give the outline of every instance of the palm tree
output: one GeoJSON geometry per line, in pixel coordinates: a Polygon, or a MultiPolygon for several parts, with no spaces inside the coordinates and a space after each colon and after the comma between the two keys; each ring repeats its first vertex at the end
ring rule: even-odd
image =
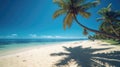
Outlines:
{"type": "Polygon", "coordinates": [[[112,25],[106,22],[102,22],[100,26],[99,25],[99,30],[105,32],[115,35],[116,35],[115,32],[117,31],[113,31],[113,29],[116,30],[111,26],[112,25]]]}
{"type": "Polygon", "coordinates": [[[113,38],[120,39],[120,37],[113,35],[109,34],[105,32],[98,31],[87,27],[82,24],[78,21],[76,16],[79,14],[84,17],[87,18],[89,18],[91,14],[88,12],[87,11],[89,8],[97,6],[100,2],[101,1],[97,0],[92,2],[86,2],[86,0],[54,0],[54,3],[58,4],[60,8],[61,9],[59,9],[54,13],[53,18],[55,18],[63,14],[66,14],[66,16],[64,20],[63,27],[64,25],[64,29],[66,29],[66,26],[71,27],[73,19],[74,20],[75,20],[79,26],[81,26],[84,30],[88,30],[96,33],[103,34],[109,37],[113,38]]]}
{"type": "Polygon", "coordinates": [[[113,31],[114,34],[118,36],[120,36],[120,34],[116,31],[115,27],[117,27],[115,26],[119,24],[115,24],[119,22],[120,22],[120,18],[119,20],[120,16],[120,12],[118,11],[112,11],[111,8],[111,4],[109,4],[107,8],[103,8],[97,12],[103,17],[97,19],[97,21],[102,21],[102,23],[100,27],[101,28],[106,32],[107,31],[107,32],[110,31],[108,32],[113,31]],[[110,30],[108,30],[106,29],[110,28],[110,30]]]}

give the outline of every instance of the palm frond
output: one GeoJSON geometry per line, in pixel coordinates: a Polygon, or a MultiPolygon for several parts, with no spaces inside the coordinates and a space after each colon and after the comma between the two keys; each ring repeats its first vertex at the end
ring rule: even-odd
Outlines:
{"type": "Polygon", "coordinates": [[[104,21],[105,20],[104,17],[100,17],[102,18],[97,18],[96,21],[99,22],[100,21],[104,21]]]}
{"type": "Polygon", "coordinates": [[[112,3],[110,3],[107,7],[107,8],[111,8],[112,3]]]}
{"type": "Polygon", "coordinates": [[[66,1],[68,0],[53,0],[53,2],[63,9],[67,9],[69,6],[68,2],[66,1]]]}
{"type": "Polygon", "coordinates": [[[52,1],[60,6],[64,5],[66,3],[62,0],[54,0],[52,1]]]}
{"type": "Polygon", "coordinates": [[[95,7],[101,3],[101,0],[95,0],[97,1],[93,1],[94,7],[95,7]]]}
{"type": "Polygon", "coordinates": [[[67,26],[70,28],[72,23],[73,18],[73,14],[72,13],[68,13],[64,19],[64,25],[63,26],[65,30],[67,26]]]}
{"type": "Polygon", "coordinates": [[[95,1],[86,3],[86,4],[81,5],[81,7],[85,9],[86,10],[92,7],[97,7],[95,6],[99,5],[100,1],[98,0],[95,1]]]}
{"type": "Polygon", "coordinates": [[[115,11],[116,18],[119,18],[120,20],[120,11],[115,11]]]}
{"type": "Polygon", "coordinates": [[[87,0],[73,0],[74,3],[83,3],[87,0]]]}
{"type": "Polygon", "coordinates": [[[113,20],[113,21],[118,23],[119,21],[120,23],[120,19],[115,19],[117,18],[111,20],[113,20]]]}
{"type": "Polygon", "coordinates": [[[81,11],[79,11],[79,14],[86,18],[89,18],[91,15],[89,12],[81,11]]]}
{"type": "Polygon", "coordinates": [[[66,13],[66,10],[62,9],[57,10],[53,15],[53,18],[59,17],[58,16],[63,14],[66,13]]]}
{"type": "Polygon", "coordinates": [[[111,12],[111,4],[112,6],[111,2],[107,7],[103,8],[98,11],[99,14],[104,15],[108,12],[111,12]]]}
{"type": "Polygon", "coordinates": [[[120,11],[116,11],[116,12],[120,17],[120,11]]]}
{"type": "Polygon", "coordinates": [[[74,6],[79,6],[87,1],[85,0],[74,0],[73,2],[74,6]]]}
{"type": "Polygon", "coordinates": [[[103,8],[99,10],[98,13],[99,14],[105,16],[107,14],[105,13],[109,11],[107,10],[109,9],[103,8]]]}
{"type": "Polygon", "coordinates": [[[102,22],[100,26],[99,25],[99,30],[106,32],[110,32],[111,28],[110,29],[110,24],[107,22],[102,22]]]}
{"type": "Polygon", "coordinates": [[[119,27],[115,29],[117,30],[115,31],[120,31],[120,27],[119,27]]]}
{"type": "Polygon", "coordinates": [[[101,23],[100,27],[99,25],[99,30],[102,31],[104,31],[105,23],[101,23]]]}
{"type": "Polygon", "coordinates": [[[109,11],[111,11],[111,7],[112,3],[110,3],[107,7],[106,9],[109,11]]]}

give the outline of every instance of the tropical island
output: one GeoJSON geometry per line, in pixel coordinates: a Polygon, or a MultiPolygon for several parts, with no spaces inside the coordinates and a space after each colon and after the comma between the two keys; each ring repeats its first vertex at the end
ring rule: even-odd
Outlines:
{"type": "Polygon", "coordinates": [[[5,7],[0,8],[1,11],[0,14],[1,31],[0,36],[0,67],[120,67],[120,10],[119,3],[120,1],[114,0],[104,0],[106,1],[100,0],[62,0],[44,1],[40,0],[32,1],[27,1],[20,0],[22,1],[1,1],[1,5],[5,7]],[[62,30],[62,26],[63,24],[63,28],[62,30]],[[12,24],[9,23],[11,22],[12,24]]]}

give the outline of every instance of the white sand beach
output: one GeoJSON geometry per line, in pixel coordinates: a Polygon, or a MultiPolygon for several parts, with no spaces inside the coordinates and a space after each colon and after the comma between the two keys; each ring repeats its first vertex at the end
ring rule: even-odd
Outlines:
{"type": "MultiPolygon", "coordinates": [[[[81,66],[86,64],[87,63],[81,64],[83,63],[79,61],[90,59],[91,59],[96,62],[98,62],[96,59],[96,61],[91,58],[100,58],[100,57],[101,56],[97,57],[99,55],[93,55],[91,54],[104,53],[102,52],[108,53],[115,51],[120,51],[120,46],[110,45],[108,44],[110,43],[101,42],[103,41],[97,41],[99,40],[94,41],[84,40],[86,41],[81,41],[69,42],[53,45],[44,46],[40,47],[36,47],[32,48],[19,51],[18,52],[15,50],[17,52],[12,52],[3,56],[0,56],[0,67],[55,67],[59,66],[62,67],[77,67],[77,65],[80,65],[76,63],[80,63],[81,65],[81,66]],[[86,58],[80,58],[82,57],[84,56],[80,56],[81,54],[85,56],[84,57],[86,57],[86,58]],[[75,58],[79,57],[78,58],[78,59],[75,58]],[[74,53],[75,52],[76,52],[78,53],[74,53]],[[89,58],[87,58],[88,57],[89,55],[89,58]],[[64,61],[66,62],[61,62],[64,61]],[[59,64],[61,63],[62,65],[59,64]],[[88,55],[87,53],[88,51],[88,55]],[[78,54],[78,57],[77,55],[78,54]],[[77,57],[74,57],[75,56],[77,57]],[[67,58],[68,57],[70,58],[67,58]],[[80,59],[82,60],[79,60],[80,59]],[[68,64],[65,64],[66,63],[68,64]]],[[[114,59],[113,60],[115,60],[115,62],[120,62],[120,60],[114,59]]],[[[111,61],[112,59],[108,59],[111,61]]],[[[105,57],[106,58],[102,58],[103,59],[107,58],[105,57]]],[[[106,63],[108,62],[106,61],[105,61],[106,63]]],[[[86,60],[85,62],[87,62],[86,60]]],[[[90,63],[89,61],[88,63],[90,63]]],[[[114,63],[113,65],[115,65],[114,63]]]]}

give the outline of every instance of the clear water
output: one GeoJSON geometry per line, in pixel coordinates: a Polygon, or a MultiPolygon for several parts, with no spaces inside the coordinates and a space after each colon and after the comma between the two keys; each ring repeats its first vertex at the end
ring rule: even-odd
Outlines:
{"type": "Polygon", "coordinates": [[[28,47],[34,46],[38,46],[51,45],[58,43],[60,43],[72,41],[77,41],[84,40],[86,39],[0,39],[0,51],[1,55],[2,53],[10,50],[14,50],[28,47]]]}

